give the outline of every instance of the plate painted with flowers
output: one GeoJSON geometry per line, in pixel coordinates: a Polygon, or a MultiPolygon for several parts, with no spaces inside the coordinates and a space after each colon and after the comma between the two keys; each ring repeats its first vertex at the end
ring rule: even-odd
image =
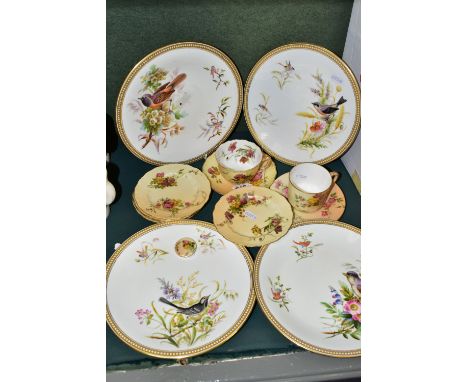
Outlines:
{"type": "Polygon", "coordinates": [[[260,305],[267,317],[280,332],[295,344],[313,352],[336,357],[360,357],[361,322],[361,278],[360,229],[341,222],[321,220],[294,224],[285,236],[276,242],[262,247],[256,258],[254,275],[255,291],[260,305]]]}
{"type": "Polygon", "coordinates": [[[219,231],[225,238],[238,244],[250,247],[259,246],[273,242],[279,239],[287,232],[293,221],[293,213],[290,205],[287,200],[276,192],[266,188],[252,186],[237,189],[229,192],[222,197],[215,206],[213,214],[213,221],[219,231]]]}
{"type": "Polygon", "coordinates": [[[211,154],[206,160],[203,165],[202,170],[209,180],[212,188],[215,192],[223,195],[230,191],[235,189],[249,186],[270,187],[272,184],[277,174],[276,167],[270,156],[266,154],[264,154],[258,171],[252,178],[243,183],[237,184],[232,183],[223,177],[219,169],[215,154],[211,154]]]}
{"type": "Polygon", "coordinates": [[[200,210],[208,200],[211,191],[209,179],[198,169],[186,164],[170,164],[157,167],[146,173],[138,182],[135,188],[133,196],[133,203],[138,213],[147,219],[154,222],[182,219],[193,215],[200,210]]]}
{"type": "Polygon", "coordinates": [[[291,165],[306,162],[324,164],[339,158],[353,143],[358,133],[360,125],[360,91],[358,82],[349,67],[336,55],[323,47],[304,43],[298,43],[281,46],[269,52],[259,60],[250,73],[245,88],[244,111],[247,124],[254,138],[261,147],[274,158],[291,165]]]}
{"type": "Polygon", "coordinates": [[[107,322],[118,338],[134,349],[149,356],[164,358],[185,358],[204,353],[217,347],[233,336],[245,322],[252,309],[255,300],[252,279],[253,263],[246,249],[224,239],[210,223],[193,220],[180,221],[150,226],[136,233],[119,246],[107,263],[107,322]]]}
{"type": "MultiPolygon", "coordinates": [[[[312,213],[307,213],[295,210],[294,211],[294,223],[318,219],[322,219],[339,220],[345,211],[346,204],[346,200],[343,192],[339,186],[335,184],[330,193],[323,207],[319,210],[312,213]]],[[[289,171],[276,179],[270,187],[273,190],[278,192],[286,198],[288,198],[289,186],[289,171]]]]}
{"type": "Polygon", "coordinates": [[[210,153],[227,138],[238,120],[242,105],[242,82],[238,71],[231,59],[217,48],[202,43],[188,42],[169,45],[156,50],[145,57],[132,69],[123,84],[118,97],[116,109],[116,122],[119,134],[126,147],[140,159],[153,164],[176,163],[191,163],[210,153]]]}

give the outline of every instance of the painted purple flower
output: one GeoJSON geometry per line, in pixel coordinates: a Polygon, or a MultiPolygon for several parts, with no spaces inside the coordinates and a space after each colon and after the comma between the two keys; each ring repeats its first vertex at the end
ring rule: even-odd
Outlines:
{"type": "Polygon", "coordinates": [[[171,283],[163,278],[158,278],[161,284],[161,289],[165,297],[171,300],[177,300],[181,298],[181,296],[180,289],[176,287],[171,283]]]}
{"type": "Polygon", "coordinates": [[[274,230],[276,234],[277,232],[277,234],[281,232],[282,232],[282,228],[279,224],[278,226],[276,226],[274,230]]]}
{"type": "Polygon", "coordinates": [[[146,320],[144,319],[148,320],[148,316],[152,313],[151,312],[149,309],[145,309],[139,308],[135,313],[140,324],[144,324],[142,323],[146,320]]]}

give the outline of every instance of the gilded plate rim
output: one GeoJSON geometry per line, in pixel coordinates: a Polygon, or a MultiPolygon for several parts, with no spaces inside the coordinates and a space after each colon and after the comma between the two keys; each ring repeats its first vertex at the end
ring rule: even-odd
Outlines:
{"type": "Polygon", "coordinates": [[[343,60],[330,50],[318,45],[302,42],[287,44],[277,47],[263,55],[257,62],[251,70],[248,76],[244,89],[244,100],[243,104],[244,118],[248,128],[254,139],[259,146],[271,156],[283,163],[293,166],[305,162],[292,160],[285,158],[271,150],[258,136],[254,128],[250,119],[248,105],[248,96],[252,80],[256,73],[267,60],[276,54],[291,49],[308,49],[322,54],[330,59],[338,65],[344,72],[351,83],[356,100],[356,116],[352,130],[348,138],[342,146],[332,154],[322,159],[312,162],[321,165],[326,164],[336,159],[340,158],[343,154],[347,152],[354,142],[360,130],[360,121],[361,117],[360,110],[360,86],[352,70],[343,60]]]}
{"type": "MultiPolygon", "coordinates": [[[[263,313],[274,327],[285,337],[298,346],[309,351],[320,354],[338,358],[349,358],[361,356],[361,349],[342,351],[319,347],[302,340],[286,329],[274,316],[268,308],[266,304],[260,288],[259,273],[262,259],[269,245],[268,244],[261,247],[256,257],[254,264],[254,285],[256,297],[263,313]]],[[[295,223],[290,227],[290,230],[303,225],[320,224],[325,224],[337,226],[344,228],[356,233],[361,234],[361,229],[347,223],[332,220],[316,219],[311,221],[295,223]]]]}
{"type": "Polygon", "coordinates": [[[181,359],[196,356],[210,351],[223,344],[235,335],[243,326],[250,315],[253,309],[255,301],[255,292],[253,280],[253,273],[254,263],[249,253],[245,247],[235,244],[242,254],[248,266],[250,277],[250,291],[246,305],[240,316],[233,326],[229,329],[221,336],[216,339],[194,349],[181,351],[159,351],[140,344],[129,337],[123,332],[115,322],[109,309],[107,302],[107,284],[109,276],[113,266],[118,258],[125,248],[134,241],[147,233],[160,228],[175,225],[196,225],[211,229],[218,232],[214,224],[199,220],[185,219],[180,220],[151,225],[138,231],[125,240],[114,252],[106,264],[106,322],[117,337],[129,347],[141,353],[154,358],[175,359],[181,359]]]}
{"type": "Polygon", "coordinates": [[[161,165],[175,163],[182,163],[187,164],[195,162],[205,157],[215,151],[219,145],[226,141],[235,127],[240,117],[243,104],[243,82],[240,73],[233,60],[223,51],[211,45],[199,42],[178,42],[161,47],[149,53],[140,60],[130,71],[125,78],[123,83],[119,91],[115,109],[115,122],[117,131],[119,136],[127,149],[134,155],[145,162],[155,165],[161,165]],[[132,145],[125,133],[122,122],[122,106],[125,95],[129,85],[143,66],[153,59],[164,53],[181,48],[195,48],[207,51],[212,53],[225,62],[232,72],[235,78],[238,91],[238,102],[237,109],[230,127],[227,129],[222,138],[217,144],[205,152],[197,156],[184,161],[170,162],[159,161],[151,158],[145,155],[132,145]]]}

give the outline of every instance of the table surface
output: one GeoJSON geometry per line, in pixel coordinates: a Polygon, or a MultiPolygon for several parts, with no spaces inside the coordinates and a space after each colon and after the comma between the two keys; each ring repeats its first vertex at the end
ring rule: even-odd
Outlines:
{"type": "MultiPolygon", "coordinates": [[[[107,166],[109,179],[116,187],[117,195],[106,223],[107,229],[107,259],[113,254],[115,243],[120,243],[137,231],[151,224],[136,212],[131,201],[132,191],[142,175],[154,167],[138,159],[129,152],[117,136],[114,124],[114,108],[120,86],[133,65],[149,52],[163,45],[180,41],[198,41],[214,45],[227,53],[237,65],[244,81],[253,65],[263,54],[277,46],[296,41],[304,41],[324,46],[341,56],[353,1],[247,1],[157,1],[107,0],[107,152],[111,153],[110,162],[107,166]],[[158,30],[150,40],[144,39],[149,30],[158,30]]],[[[194,358],[193,362],[209,359],[287,352],[298,348],[278,332],[269,322],[256,304],[247,322],[232,339],[209,353],[194,358]]],[[[337,160],[324,166],[339,172],[341,176],[338,182],[346,197],[347,205],[341,221],[360,227],[360,196],[341,161],[337,160]]],[[[107,326],[107,366],[138,364],[149,361],[148,357],[133,350],[121,342],[107,326]]],[[[192,218],[212,222],[212,210],[221,196],[213,192],[208,203],[192,218]]],[[[253,141],[242,114],[236,127],[229,139],[241,138],[253,141]]],[[[292,168],[275,160],[278,176],[292,168]]],[[[343,370],[360,359],[341,359],[343,370]]],[[[151,365],[167,364],[175,361],[151,359],[151,365]]],[[[204,159],[190,165],[201,169],[204,159]]],[[[254,259],[259,248],[248,248],[254,259]]]]}

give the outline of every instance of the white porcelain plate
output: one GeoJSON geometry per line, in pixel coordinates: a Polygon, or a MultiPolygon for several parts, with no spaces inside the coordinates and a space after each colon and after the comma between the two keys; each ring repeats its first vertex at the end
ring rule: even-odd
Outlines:
{"type": "Polygon", "coordinates": [[[253,136],[266,152],[282,162],[293,165],[303,162],[327,163],[341,156],[353,143],[359,130],[360,122],[360,92],[358,83],[348,66],[337,56],[324,48],[309,44],[301,43],[281,46],[263,56],[254,67],[249,75],[246,85],[244,107],[247,124],[253,136]]]}
{"type": "Polygon", "coordinates": [[[207,352],[228,340],[239,330],[252,310],[254,299],[252,277],[253,263],[246,249],[224,239],[211,224],[193,220],[183,220],[176,222],[151,226],[136,233],[122,244],[107,262],[107,322],[116,335],[131,348],[150,356],[165,358],[183,358],[207,352]]]}
{"type": "Polygon", "coordinates": [[[118,97],[116,111],[116,122],[120,137],[131,152],[142,160],[153,164],[176,163],[190,163],[215,150],[217,146],[225,140],[234,127],[240,114],[242,101],[242,82],[236,66],[223,52],[211,46],[199,43],[178,43],[163,47],[149,54],[134,67],[125,80],[118,97]]]}
{"type": "Polygon", "coordinates": [[[254,279],[257,298],[263,311],[275,327],[291,341],[308,350],[326,355],[338,357],[352,357],[360,355],[361,309],[360,230],[347,224],[333,221],[318,220],[294,225],[287,234],[277,241],[261,248],[256,258],[254,279]]]}

